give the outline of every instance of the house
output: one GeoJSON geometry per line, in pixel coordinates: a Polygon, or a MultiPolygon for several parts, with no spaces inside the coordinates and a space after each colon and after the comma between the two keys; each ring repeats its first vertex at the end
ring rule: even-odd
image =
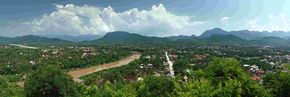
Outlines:
{"type": "Polygon", "coordinates": [[[83,53],[82,56],[82,58],[84,58],[88,56],[88,54],[87,53],[83,53]]]}
{"type": "Polygon", "coordinates": [[[28,62],[32,65],[33,65],[37,64],[33,61],[30,61],[28,62]]]}
{"type": "Polygon", "coordinates": [[[152,66],[153,68],[153,64],[147,64],[147,67],[151,68],[152,66]]]}
{"type": "Polygon", "coordinates": [[[251,79],[255,81],[261,81],[262,79],[262,77],[258,76],[252,76],[251,79]]]}
{"type": "Polygon", "coordinates": [[[183,77],[186,82],[187,82],[189,78],[188,79],[187,75],[186,75],[183,77]]]}
{"type": "Polygon", "coordinates": [[[168,56],[174,60],[178,58],[178,55],[170,55],[168,56]]]}
{"type": "Polygon", "coordinates": [[[162,75],[160,73],[156,72],[154,72],[154,76],[156,77],[160,77],[162,75]]]}
{"type": "Polygon", "coordinates": [[[144,79],[140,77],[139,78],[138,76],[137,81],[143,81],[144,79]]]}
{"type": "Polygon", "coordinates": [[[276,65],[274,62],[270,62],[269,64],[272,68],[273,67],[276,65]]]}
{"type": "Polygon", "coordinates": [[[249,65],[248,64],[244,64],[244,67],[249,67],[249,65]]]}
{"type": "Polygon", "coordinates": [[[143,58],[149,59],[152,58],[148,55],[143,58]]]}
{"type": "Polygon", "coordinates": [[[251,65],[253,66],[250,66],[250,70],[251,72],[255,72],[259,70],[259,67],[255,65],[251,65]]]}
{"type": "Polygon", "coordinates": [[[130,81],[134,81],[138,80],[138,77],[135,75],[129,75],[127,76],[123,79],[130,81]]]}
{"type": "Polygon", "coordinates": [[[75,82],[79,84],[83,83],[84,81],[78,78],[73,78],[74,82],[75,82]]]}

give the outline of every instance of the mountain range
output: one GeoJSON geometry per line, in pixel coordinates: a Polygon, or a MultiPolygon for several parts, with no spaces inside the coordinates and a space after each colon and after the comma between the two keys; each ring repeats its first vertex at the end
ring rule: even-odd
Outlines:
{"type": "Polygon", "coordinates": [[[266,37],[272,37],[289,38],[290,36],[290,32],[277,31],[269,32],[265,31],[261,32],[257,31],[241,30],[239,31],[226,31],[222,29],[218,28],[216,28],[209,30],[205,31],[201,36],[200,34],[200,37],[204,38],[208,37],[212,35],[218,34],[219,35],[233,35],[239,37],[243,39],[250,40],[260,39],[266,37]]]}
{"type": "Polygon", "coordinates": [[[56,38],[68,41],[76,42],[89,41],[90,41],[103,37],[102,35],[80,35],[76,36],[68,35],[44,35],[40,37],[55,38],[56,38]]]}
{"type": "Polygon", "coordinates": [[[157,45],[168,45],[191,44],[233,44],[256,45],[290,45],[290,41],[288,38],[290,35],[286,32],[277,31],[273,32],[261,32],[244,30],[238,31],[226,31],[219,28],[215,28],[210,30],[205,31],[202,35],[198,36],[187,36],[179,35],[181,36],[161,37],[153,37],[145,36],[134,33],[125,32],[123,31],[109,32],[105,35],[99,39],[100,36],[84,36],[79,38],[75,36],[74,37],[66,36],[58,36],[58,38],[51,38],[57,36],[40,36],[30,35],[12,38],[8,37],[0,37],[0,44],[12,44],[10,43],[19,44],[74,44],[72,43],[89,44],[104,45],[111,44],[138,44],[142,45],[146,44],[157,45]],[[84,38],[86,37],[91,37],[88,39],[84,38]]]}
{"type": "Polygon", "coordinates": [[[12,37],[0,37],[0,44],[64,44],[73,43],[70,41],[68,41],[57,38],[50,38],[38,36],[32,35],[28,35],[26,36],[16,37],[10,38],[12,37]]]}
{"type": "Polygon", "coordinates": [[[132,33],[121,31],[118,31],[114,32],[110,32],[105,35],[101,38],[91,41],[87,41],[87,42],[97,44],[162,44],[170,42],[168,39],[164,38],[157,37],[153,37],[143,36],[138,34],[132,33]]]}

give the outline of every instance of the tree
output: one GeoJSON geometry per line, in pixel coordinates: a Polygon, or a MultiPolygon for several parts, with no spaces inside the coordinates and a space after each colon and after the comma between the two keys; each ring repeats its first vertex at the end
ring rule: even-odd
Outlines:
{"type": "Polygon", "coordinates": [[[208,68],[209,74],[206,75],[210,75],[213,77],[209,77],[212,81],[214,86],[217,88],[215,97],[216,96],[219,97],[225,97],[223,96],[229,97],[227,96],[232,96],[245,97],[243,96],[250,97],[268,97],[272,95],[269,95],[268,91],[256,82],[251,81],[249,75],[242,69],[240,64],[236,59],[228,58],[216,58],[209,64],[208,68]]]}
{"type": "Polygon", "coordinates": [[[90,97],[136,97],[137,95],[137,93],[132,85],[134,84],[112,84],[108,82],[104,83],[106,84],[95,86],[97,85],[85,86],[82,87],[86,87],[85,88],[81,90],[83,94],[83,96],[90,97]]]}
{"type": "Polygon", "coordinates": [[[223,83],[219,83],[218,88],[216,91],[217,91],[216,95],[214,96],[221,97],[241,97],[242,91],[242,85],[241,81],[230,79],[228,80],[223,83]]]}
{"type": "Polygon", "coordinates": [[[220,84],[217,86],[216,92],[214,96],[215,97],[272,97],[270,93],[260,85],[257,83],[246,82],[235,79],[229,79],[222,83],[218,83],[220,84]]]}
{"type": "Polygon", "coordinates": [[[149,76],[145,78],[144,81],[141,81],[137,92],[138,92],[138,97],[166,97],[170,96],[174,89],[174,82],[171,80],[165,77],[159,77],[149,76]]]}
{"type": "Polygon", "coordinates": [[[290,74],[286,72],[276,72],[278,73],[270,74],[268,75],[263,78],[264,82],[263,84],[264,84],[267,89],[271,89],[270,90],[273,94],[274,96],[279,97],[289,97],[290,93],[289,90],[290,92],[290,74]]]}
{"type": "Polygon", "coordinates": [[[189,63],[189,62],[183,59],[179,59],[177,60],[176,60],[173,66],[174,68],[174,70],[177,74],[180,73],[184,72],[187,67],[188,67],[189,63]]]}
{"type": "Polygon", "coordinates": [[[21,97],[25,96],[21,94],[23,94],[20,88],[12,85],[2,76],[0,76],[0,97],[21,97]]]}
{"type": "Polygon", "coordinates": [[[243,82],[242,87],[243,91],[241,95],[243,97],[272,97],[272,95],[269,91],[269,90],[266,89],[260,84],[255,81],[249,80],[245,81],[247,82],[243,82]]]}
{"type": "Polygon", "coordinates": [[[52,65],[47,65],[39,68],[35,71],[31,73],[26,81],[25,86],[24,84],[24,89],[26,96],[31,97],[77,97],[78,95],[75,84],[71,77],[66,73],[60,69],[60,67],[52,65]]]}
{"type": "Polygon", "coordinates": [[[175,81],[175,88],[174,92],[176,92],[176,96],[179,97],[212,97],[215,93],[215,89],[213,85],[210,83],[212,82],[206,79],[197,79],[195,80],[190,80],[189,82],[182,84],[176,83],[175,81]]]}
{"type": "Polygon", "coordinates": [[[229,79],[235,79],[243,81],[248,79],[249,77],[249,75],[243,71],[240,64],[236,59],[230,58],[214,58],[210,63],[208,67],[208,71],[213,75],[212,77],[216,80],[214,80],[215,82],[213,83],[218,84],[220,82],[222,82],[229,79]]]}

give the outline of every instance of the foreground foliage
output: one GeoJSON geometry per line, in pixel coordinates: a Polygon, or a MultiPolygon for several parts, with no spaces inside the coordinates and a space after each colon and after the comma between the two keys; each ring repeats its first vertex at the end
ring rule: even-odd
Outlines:
{"type": "MultiPolygon", "coordinates": [[[[138,71],[140,60],[133,62],[126,66],[103,71],[84,78],[85,80],[89,80],[84,84],[76,85],[73,81],[63,70],[56,66],[50,65],[41,67],[28,76],[27,82],[25,83],[24,92],[27,97],[274,97],[289,97],[289,83],[290,77],[289,73],[281,72],[274,73],[266,76],[263,84],[251,80],[248,74],[242,68],[238,60],[230,58],[215,58],[203,69],[195,70],[191,72],[185,72],[181,73],[188,76],[189,80],[184,80],[182,75],[178,75],[173,78],[165,75],[157,76],[139,74],[143,72],[138,71]],[[128,81],[123,78],[128,75],[132,75],[135,74],[141,78],[137,81],[128,81]],[[104,82],[97,82],[92,78],[97,78],[98,81],[102,77],[104,82]]],[[[0,85],[2,90],[0,96],[11,97],[21,97],[23,92],[18,88],[14,87],[3,78],[0,77],[1,84],[0,85]]]]}
{"type": "MultiPolygon", "coordinates": [[[[188,81],[184,81],[182,76],[176,76],[176,78],[173,78],[165,76],[155,77],[157,76],[145,76],[143,81],[141,80],[134,82],[121,81],[112,83],[108,79],[106,83],[89,83],[88,86],[81,86],[85,89],[82,89],[82,95],[90,97],[116,97],[114,96],[128,97],[128,95],[140,97],[271,97],[276,94],[271,92],[256,81],[252,81],[249,76],[242,68],[240,64],[237,60],[229,58],[214,58],[204,70],[197,70],[187,75],[191,77],[188,81]]],[[[113,72],[108,71],[104,73],[108,74],[113,72]]],[[[120,72],[119,75],[128,74],[120,72]]],[[[125,69],[129,71],[122,71],[125,72],[131,72],[129,69],[125,69]]],[[[137,69],[131,69],[133,72],[137,69]]],[[[288,89],[282,89],[286,91],[288,89]]],[[[101,72],[97,74],[102,74],[101,72]]],[[[290,76],[288,73],[287,76],[290,76]]]]}
{"type": "Polygon", "coordinates": [[[2,76],[0,76],[0,97],[24,97],[23,92],[20,87],[16,87],[18,86],[12,84],[7,81],[7,79],[6,79],[2,76]]]}
{"type": "Polygon", "coordinates": [[[31,74],[29,76],[24,86],[24,90],[27,97],[77,97],[76,85],[75,84],[71,77],[63,71],[58,67],[56,66],[49,65],[47,66],[41,67],[31,74]]]}
{"type": "Polygon", "coordinates": [[[278,73],[271,74],[266,76],[264,79],[264,84],[266,87],[266,88],[270,89],[271,93],[275,95],[277,97],[289,97],[290,95],[290,78],[289,73],[282,72],[278,72],[278,73]]]}

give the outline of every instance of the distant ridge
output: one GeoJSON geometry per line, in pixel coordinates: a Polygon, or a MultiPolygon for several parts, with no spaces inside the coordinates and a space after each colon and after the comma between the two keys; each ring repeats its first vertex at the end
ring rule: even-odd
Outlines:
{"type": "Polygon", "coordinates": [[[215,28],[210,30],[205,31],[201,36],[200,34],[200,37],[205,38],[209,37],[216,34],[221,35],[234,35],[243,39],[250,40],[260,39],[264,37],[269,37],[273,36],[276,37],[285,38],[290,37],[290,32],[288,33],[289,32],[277,31],[270,32],[264,31],[263,32],[255,31],[244,30],[236,31],[229,31],[229,32],[219,28],[215,28]]]}
{"type": "Polygon", "coordinates": [[[32,35],[28,35],[24,36],[11,38],[7,37],[0,37],[0,44],[78,44],[101,45],[110,45],[114,44],[119,45],[125,44],[126,45],[165,45],[169,46],[170,45],[184,45],[188,46],[198,44],[202,44],[229,45],[233,44],[250,45],[263,45],[290,46],[290,39],[287,38],[289,34],[285,32],[278,32],[280,31],[270,33],[268,32],[260,32],[244,30],[238,31],[232,31],[228,32],[219,28],[209,30],[205,31],[202,35],[198,36],[185,36],[185,35],[165,37],[152,37],[140,35],[139,34],[122,31],[109,32],[102,37],[92,40],[88,40],[80,42],[78,41],[69,41],[57,38],[50,38],[32,35]]]}
{"type": "Polygon", "coordinates": [[[107,33],[104,37],[101,38],[96,40],[90,41],[91,43],[104,44],[141,44],[139,43],[146,44],[158,44],[162,43],[169,42],[168,40],[164,38],[154,37],[143,36],[138,34],[132,33],[121,31],[114,31],[116,32],[111,32],[107,33]]]}
{"type": "Polygon", "coordinates": [[[24,36],[16,37],[12,38],[4,37],[0,37],[0,43],[3,44],[12,44],[10,43],[15,44],[63,44],[72,43],[69,41],[67,41],[56,38],[51,38],[43,37],[32,35],[28,35],[24,36]]]}
{"type": "Polygon", "coordinates": [[[76,42],[89,41],[101,38],[102,37],[104,36],[100,35],[80,35],[76,36],[68,35],[43,35],[42,37],[52,38],[56,38],[68,41],[76,42]]]}
{"type": "Polygon", "coordinates": [[[167,39],[171,41],[185,40],[188,39],[196,38],[198,36],[193,35],[191,36],[179,35],[180,36],[176,36],[164,37],[167,39]]]}
{"type": "Polygon", "coordinates": [[[205,43],[214,44],[246,44],[247,42],[247,41],[234,35],[220,35],[216,34],[214,35],[210,35],[212,36],[203,39],[203,40],[205,43]]]}
{"type": "MultiPolygon", "coordinates": [[[[244,39],[236,35],[231,34],[227,34],[231,32],[224,32],[224,30],[220,29],[214,29],[214,31],[218,31],[219,34],[215,34],[202,36],[197,37],[195,36],[174,36],[161,38],[159,37],[153,37],[143,36],[138,34],[121,31],[111,32],[108,33],[103,37],[99,39],[91,41],[87,41],[90,43],[97,44],[137,44],[145,45],[146,44],[167,45],[179,45],[184,44],[182,45],[202,44],[206,44],[227,45],[235,44],[246,45],[274,45],[278,46],[285,45],[290,45],[290,41],[289,40],[273,36],[268,36],[262,37],[257,34],[256,39],[254,37],[252,40],[244,39]]],[[[240,32],[243,33],[245,32],[240,32]]],[[[252,35],[254,34],[249,34],[252,35]]]]}

